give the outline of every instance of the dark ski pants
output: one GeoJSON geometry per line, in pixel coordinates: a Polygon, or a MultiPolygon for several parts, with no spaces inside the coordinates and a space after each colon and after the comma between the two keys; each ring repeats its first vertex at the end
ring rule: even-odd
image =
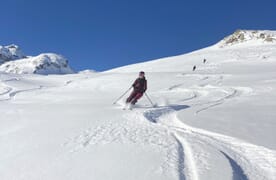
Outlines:
{"type": "Polygon", "coordinates": [[[137,91],[133,91],[127,99],[126,102],[129,103],[133,104],[134,105],[143,95],[143,93],[137,91]]]}

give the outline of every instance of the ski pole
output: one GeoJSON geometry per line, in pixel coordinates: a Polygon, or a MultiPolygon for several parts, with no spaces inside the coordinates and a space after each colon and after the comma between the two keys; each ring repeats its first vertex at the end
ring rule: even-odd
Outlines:
{"type": "Polygon", "coordinates": [[[132,86],[123,94],[114,102],[112,103],[115,104],[126,94],[131,90],[132,86]]]}
{"type": "Polygon", "coordinates": [[[153,107],[155,106],[145,91],[145,94],[147,98],[153,107]]]}

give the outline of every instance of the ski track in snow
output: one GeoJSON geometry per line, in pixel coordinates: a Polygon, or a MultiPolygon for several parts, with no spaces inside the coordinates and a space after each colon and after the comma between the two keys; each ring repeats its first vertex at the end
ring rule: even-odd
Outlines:
{"type": "Polygon", "coordinates": [[[232,176],[233,178],[231,179],[236,180],[248,180],[247,176],[245,175],[243,170],[237,163],[237,162],[230,157],[225,153],[222,151],[220,151],[228,160],[231,166],[233,172],[232,176]]]}
{"type": "Polygon", "coordinates": [[[177,84],[172,86],[168,88],[167,92],[179,90],[188,92],[192,92],[192,95],[190,97],[180,100],[183,102],[197,99],[199,101],[200,97],[204,97],[208,95],[210,90],[214,90],[225,95],[220,97],[217,95],[218,99],[212,101],[204,102],[199,102],[191,104],[191,105],[196,106],[205,106],[195,111],[195,114],[198,114],[213,107],[220,105],[224,103],[228,100],[239,96],[244,95],[252,94],[253,90],[251,88],[247,87],[225,87],[219,86],[222,82],[224,78],[224,75],[206,74],[194,74],[192,75],[182,75],[184,76],[193,77],[197,79],[198,81],[198,86],[190,88],[182,88],[180,87],[184,85],[184,83],[177,84]]]}
{"type": "MultiPolygon", "coordinates": [[[[190,87],[185,87],[185,83],[179,83],[171,86],[161,93],[185,92],[190,95],[184,98],[180,97],[180,102],[186,102],[190,106],[184,105],[172,105],[160,107],[153,109],[146,109],[141,108],[133,111],[127,111],[124,116],[124,120],[120,122],[109,122],[97,127],[92,127],[85,130],[62,145],[69,148],[69,152],[77,152],[95,145],[103,145],[113,143],[131,143],[154,146],[164,156],[162,167],[163,174],[171,174],[172,171],[176,173],[179,180],[198,180],[200,176],[198,160],[193,154],[201,154],[198,150],[192,149],[191,142],[186,140],[188,138],[195,142],[200,142],[211,147],[223,155],[231,167],[233,172],[233,180],[240,179],[245,180],[254,179],[267,180],[276,178],[275,170],[276,168],[276,152],[264,147],[254,145],[239,139],[200,129],[188,126],[178,119],[177,115],[177,111],[183,110],[191,106],[196,109],[194,114],[198,114],[209,109],[222,104],[229,100],[242,95],[249,95],[253,90],[248,87],[226,87],[220,86],[224,78],[224,75],[214,74],[185,74],[180,77],[196,78],[198,85],[190,87]],[[205,99],[213,91],[217,93],[216,99],[206,102],[205,99]]],[[[15,90],[4,82],[19,81],[19,78],[13,78],[1,81],[2,90],[0,95],[7,98],[0,101],[12,100],[17,94],[25,92],[39,90],[43,88],[42,84],[34,88],[15,90]]],[[[68,80],[62,85],[66,86],[72,83],[72,80],[68,80]]]]}
{"type": "Polygon", "coordinates": [[[41,86],[37,87],[28,89],[24,89],[20,90],[12,91],[14,89],[10,88],[9,89],[8,87],[6,92],[1,94],[1,95],[5,95],[8,94],[8,97],[4,99],[0,99],[0,101],[7,101],[13,99],[16,95],[20,93],[32,91],[39,90],[43,88],[43,86],[41,86]]]}
{"type": "Polygon", "coordinates": [[[10,93],[13,89],[13,88],[5,84],[5,82],[15,81],[19,81],[21,79],[17,78],[11,78],[9,79],[8,79],[0,81],[1,85],[0,83],[0,89],[1,87],[3,91],[1,92],[0,90],[0,96],[3,96],[10,93]]]}
{"type": "Polygon", "coordinates": [[[232,92],[228,92],[228,94],[223,97],[221,97],[221,98],[217,100],[204,103],[198,105],[207,105],[207,106],[196,111],[195,114],[198,114],[203,111],[207,110],[211,108],[222,104],[228,99],[235,97],[239,95],[237,90],[235,89],[231,89],[232,92]]]}
{"type": "Polygon", "coordinates": [[[27,89],[20,90],[14,91],[9,94],[10,98],[14,98],[17,94],[24,92],[32,91],[39,90],[43,88],[43,86],[39,86],[39,87],[27,89]]]}
{"type": "Polygon", "coordinates": [[[139,144],[139,146],[149,145],[150,146],[156,147],[157,151],[162,151],[165,158],[162,166],[162,170],[165,173],[170,173],[169,170],[172,169],[178,169],[178,153],[177,149],[178,145],[173,137],[168,135],[169,132],[165,129],[161,127],[157,129],[150,121],[145,121],[144,117],[139,115],[141,113],[135,114],[138,112],[135,111],[125,114],[125,118],[122,122],[112,123],[106,123],[102,125],[84,130],[81,134],[69,139],[66,143],[62,144],[69,149],[69,152],[74,153],[78,152],[95,145],[106,145],[112,143],[130,143],[139,144]],[[143,120],[140,119],[143,118],[143,120]],[[128,120],[131,119],[131,121],[128,120]]]}
{"type": "MultiPolygon", "coordinates": [[[[198,76],[199,80],[199,87],[195,87],[186,90],[190,90],[193,89],[193,96],[182,100],[183,101],[195,100],[196,98],[200,99],[200,97],[204,97],[204,96],[208,95],[210,90],[214,90],[218,92],[218,93],[222,93],[225,95],[220,97],[217,94],[218,98],[218,99],[211,101],[194,103],[190,105],[195,106],[206,106],[195,111],[195,115],[200,113],[216,106],[221,105],[226,102],[226,101],[239,96],[243,95],[247,96],[248,95],[254,94],[252,88],[248,87],[226,87],[220,86],[223,80],[225,75],[216,75],[214,74],[210,75],[206,75],[202,74],[204,75],[193,75],[196,77],[198,76]]],[[[177,86],[173,88],[177,88],[181,86],[183,84],[177,86]]]]}
{"type": "Polygon", "coordinates": [[[191,180],[197,180],[199,179],[198,176],[197,168],[193,156],[192,150],[189,144],[184,138],[180,136],[175,133],[173,133],[173,135],[179,147],[178,149],[179,155],[179,161],[182,163],[179,163],[179,170],[178,168],[179,174],[179,178],[180,180],[184,179],[191,180]],[[183,175],[182,173],[183,171],[183,175]]]}
{"type": "MultiPolygon", "coordinates": [[[[236,178],[238,175],[240,179],[260,179],[267,180],[276,178],[275,170],[276,168],[276,152],[267,148],[260,146],[254,145],[239,139],[195,128],[186,125],[182,121],[178,120],[176,110],[170,107],[162,109],[163,111],[159,109],[155,110],[151,110],[148,112],[144,113],[146,118],[151,122],[158,123],[162,124],[175,134],[181,134],[183,136],[177,135],[178,139],[182,138],[186,136],[200,141],[213,147],[223,154],[227,159],[231,165],[236,178]]],[[[195,168],[191,168],[190,173],[194,174],[192,179],[196,179],[195,168]]],[[[189,147],[186,143],[182,141],[183,149],[189,149],[189,147]]],[[[194,161],[190,161],[188,165],[190,167],[195,167],[195,165],[190,163],[194,161]]],[[[192,155],[188,156],[192,158],[192,155]]]]}
{"type": "Polygon", "coordinates": [[[3,88],[4,92],[3,90],[0,94],[1,96],[7,94],[12,91],[12,88],[4,86],[3,88]]]}
{"type": "Polygon", "coordinates": [[[19,93],[31,91],[42,89],[42,86],[37,87],[33,88],[26,89],[16,90],[10,86],[7,85],[6,82],[16,81],[20,81],[20,78],[9,78],[11,79],[2,80],[0,86],[0,87],[2,86],[4,90],[3,92],[0,92],[0,96],[9,96],[3,99],[0,99],[0,101],[4,101],[11,100],[13,98],[19,93]]]}
{"type": "MultiPolygon", "coordinates": [[[[31,88],[21,89],[17,90],[11,86],[7,85],[6,82],[16,81],[20,81],[21,79],[17,77],[15,78],[11,78],[4,80],[0,81],[0,87],[2,90],[2,92],[0,88],[0,96],[5,97],[2,99],[0,99],[0,101],[8,101],[14,98],[17,94],[27,92],[39,90],[46,88],[51,88],[41,85],[36,85],[36,87],[31,88]]],[[[60,87],[67,86],[75,81],[71,80],[67,80],[62,84],[58,86],[52,86],[55,87],[60,87]]],[[[86,79],[88,78],[83,78],[86,79]]]]}
{"type": "MultiPolygon", "coordinates": [[[[255,145],[236,138],[188,126],[178,119],[177,112],[190,107],[186,105],[171,105],[150,109],[146,109],[138,108],[132,111],[127,111],[124,116],[124,121],[115,123],[108,123],[101,126],[90,128],[84,131],[79,135],[67,141],[64,146],[69,147],[70,152],[76,152],[87,149],[92,145],[103,144],[109,144],[114,142],[127,143],[136,143],[140,145],[149,145],[154,146],[165,155],[162,167],[163,174],[169,174],[175,171],[179,180],[200,180],[199,161],[205,161],[194,158],[194,154],[201,154],[198,150],[194,149],[186,139],[190,139],[195,142],[199,142],[210,147],[220,153],[229,163],[229,167],[233,170],[232,179],[235,180],[239,179],[244,180],[268,180],[276,178],[275,170],[276,168],[276,152],[264,147],[255,145]]],[[[190,97],[182,100],[193,103],[189,106],[195,107],[206,106],[195,111],[196,114],[222,104],[228,100],[232,99],[238,96],[251,94],[253,90],[248,87],[220,87],[215,85],[221,83],[223,77],[213,78],[214,85],[210,86],[210,81],[211,77],[202,77],[200,82],[208,80],[209,82],[201,84],[199,88],[195,87],[183,90],[192,92],[190,97]],[[204,92],[204,88],[211,88],[223,94],[215,100],[202,103],[200,98],[209,94],[204,92]]],[[[168,92],[181,88],[182,84],[177,84],[167,89],[168,92]]]]}
{"type": "MultiPolygon", "coordinates": [[[[115,79],[102,77],[111,75],[107,72],[94,75],[89,74],[82,76],[65,76],[60,79],[53,76],[42,80],[38,77],[20,75],[0,74],[0,102],[16,100],[18,94],[25,92],[29,95],[18,97],[18,100],[25,100],[33,103],[29,97],[36,94],[30,92],[48,88],[53,88],[52,94],[57,89],[63,87],[75,92],[69,95],[77,95],[88,87],[89,92],[113,93],[113,89],[126,73],[132,74],[138,68],[162,76],[147,76],[150,81],[164,77],[166,84],[158,82],[151,87],[158,90],[152,93],[163,102],[156,102],[160,105],[156,108],[137,106],[132,110],[118,111],[115,118],[108,113],[114,113],[116,108],[107,113],[108,116],[101,117],[103,121],[90,122],[86,119],[82,119],[84,123],[73,128],[74,124],[68,124],[68,133],[72,133],[72,129],[79,131],[79,126],[85,127],[62,143],[60,161],[49,158],[34,159],[22,166],[20,160],[40,157],[35,148],[40,144],[36,140],[42,140],[41,147],[44,147],[45,143],[60,143],[60,141],[43,142],[44,138],[53,137],[48,134],[35,137],[30,139],[30,143],[37,145],[28,147],[28,141],[21,143],[25,145],[27,150],[18,148],[22,153],[22,159],[9,158],[3,157],[7,160],[4,165],[3,171],[11,169],[9,177],[13,175],[13,167],[21,179],[36,178],[43,178],[39,173],[55,178],[55,173],[61,174],[73,170],[67,176],[84,177],[83,174],[74,174],[81,172],[88,173],[86,177],[90,177],[90,168],[99,169],[84,164],[83,171],[74,171],[73,166],[63,166],[72,162],[81,163],[78,155],[83,152],[89,152],[94,148],[98,150],[105,145],[106,151],[112,152],[112,148],[138,148],[137,152],[154,153],[153,158],[148,161],[159,167],[150,167],[150,171],[162,176],[166,179],[189,180],[212,179],[208,176],[215,176],[215,179],[250,180],[276,180],[276,150],[253,144],[242,139],[187,125],[179,112],[184,116],[187,109],[187,117],[195,115],[198,119],[204,115],[212,118],[215,110],[227,111],[226,106],[234,106],[238,102],[246,101],[250,98],[242,98],[256,94],[262,100],[262,94],[274,91],[275,74],[272,69],[274,64],[266,64],[275,61],[275,45],[264,48],[250,45],[246,47],[236,47],[222,50],[210,49],[191,53],[186,56],[178,56],[169,61],[164,59],[164,64],[155,63],[142,64],[128,68],[124,67],[120,70],[111,70],[112,75],[115,79]],[[34,169],[34,175],[32,175],[33,163],[37,163],[39,160],[41,165],[34,169]],[[265,72],[261,74],[257,65],[264,68],[265,72]],[[191,73],[191,68],[196,64],[196,70],[191,73]],[[62,167],[65,171],[55,172],[51,167],[57,171],[62,167]],[[92,77],[101,77],[93,82],[92,77]],[[187,63],[181,63],[182,59],[187,59],[187,63]],[[207,62],[203,63],[202,58],[207,58],[207,62]],[[239,86],[230,85],[238,82],[239,86]],[[86,78],[88,82],[80,82],[86,78]],[[154,158],[160,158],[156,163],[154,158]],[[86,128],[88,122],[91,126],[86,128]],[[117,78],[116,73],[121,74],[117,78]],[[257,80],[257,85],[253,84],[257,80]],[[244,87],[248,85],[253,87],[244,87]],[[153,64],[156,68],[152,68],[153,64]],[[255,75],[251,77],[251,73],[255,75]],[[256,78],[260,74],[260,78],[256,78]]],[[[13,136],[8,136],[26,127],[20,124],[15,126],[8,118],[4,122],[4,126],[1,130],[0,136],[6,139],[2,142],[13,148],[13,143],[20,144],[13,136]],[[9,145],[10,138],[13,139],[9,145]]],[[[74,106],[83,102],[89,105],[97,105],[97,101],[90,103],[96,95],[88,96],[84,92],[74,106]]],[[[269,108],[267,112],[270,120],[276,115],[269,110],[273,104],[268,95],[263,97],[269,103],[259,104],[269,108]]],[[[73,123],[77,122],[74,117],[59,121],[60,125],[65,122],[73,123]]],[[[113,172],[105,167],[105,159],[103,159],[104,170],[111,176],[113,172]]],[[[30,128],[37,128],[37,122],[33,125],[31,121],[27,124],[30,128]]],[[[245,123],[254,123],[254,126],[245,127],[257,127],[259,122],[249,122],[250,118],[245,123]]],[[[6,115],[16,114],[17,109],[13,109],[6,115]]],[[[263,125],[270,126],[271,121],[264,121],[263,125]]],[[[92,165],[97,166],[99,162],[91,160],[92,165]]],[[[14,156],[14,151],[10,151],[8,156],[14,156]]],[[[81,161],[89,161],[85,155],[81,161]]],[[[114,91],[114,92],[121,88],[121,83],[114,91]]],[[[86,113],[79,118],[87,118],[86,113]]],[[[32,135],[27,128],[27,135],[32,135]]],[[[14,105],[23,101],[15,101],[14,105]]],[[[18,114],[26,109],[18,110],[18,114]]],[[[98,155],[106,155],[100,151],[98,155]]],[[[146,102],[143,98],[139,103],[146,102]]],[[[264,113],[259,113],[261,118],[264,113]]],[[[139,167],[142,163],[132,168],[139,167]]],[[[226,122],[222,120],[216,123],[226,122]]],[[[47,149],[43,153],[49,153],[47,149]]],[[[121,156],[127,160],[127,156],[121,156]]],[[[128,170],[129,166],[122,170],[128,170]]],[[[76,110],[76,114],[81,111],[76,110]]],[[[252,110],[248,108],[244,110],[252,110]]]]}

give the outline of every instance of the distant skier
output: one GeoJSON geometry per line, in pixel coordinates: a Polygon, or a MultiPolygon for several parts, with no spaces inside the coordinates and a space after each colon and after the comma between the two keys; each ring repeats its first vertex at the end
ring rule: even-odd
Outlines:
{"type": "Polygon", "coordinates": [[[142,70],[139,74],[139,76],[132,85],[133,89],[133,90],[129,97],[127,98],[126,103],[129,104],[134,105],[143,95],[146,92],[147,88],[147,81],[145,77],[145,74],[142,70]]]}
{"type": "Polygon", "coordinates": [[[204,65],[205,64],[207,60],[205,58],[203,61],[204,65]]]}
{"type": "Polygon", "coordinates": [[[196,70],[196,66],[194,65],[193,67],[193,71],[195,71],[196,70]]]}

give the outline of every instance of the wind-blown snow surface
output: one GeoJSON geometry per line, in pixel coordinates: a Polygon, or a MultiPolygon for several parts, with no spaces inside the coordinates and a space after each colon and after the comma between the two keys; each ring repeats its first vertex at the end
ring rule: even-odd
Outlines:
{"type": "MultiPolygon", "coordinates": [[[[101,73],[84,73],[68,75],[48,75],[50,76],[0,74],[0,180],[33,180],[42,179],[49,180],[74,179],[120,180],[124,179],[147,180],[161,179],[194,180],[205,179],[220,180],[276,180],[276,142],[275,138],[276,118],[276,47],[275,43],[262,43],[247,42],[233,46],[221,48],[217,45],[188,54],[124,67],[101,73]],[[159,106],[153,109],[144,96],[133,111],[124,111],[120,105],[112,105],[113,101],[128,89],[140,70],[145,70],[148,81],[148,94],[159,106]],[[197,66],[196,71],[192,72],[193,65],[197,66]],[[207,61],[204,65],[202,61],[205,57],[207,61]]],[[[117,104],[123,104],[122,100],[117,104]]]]}

